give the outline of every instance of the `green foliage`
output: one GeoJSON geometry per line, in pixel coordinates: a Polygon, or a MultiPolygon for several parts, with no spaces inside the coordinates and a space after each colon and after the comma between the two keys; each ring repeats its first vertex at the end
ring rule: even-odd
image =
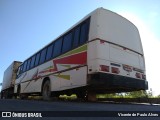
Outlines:
{"type": "Polygon", "coordinates": [[[116,93],[112,93],[114,94],[99,94],[98,93],[97,98],[114,98],[116,95],[116,93]]]}
{"type": "Polygon", "coordinates": [[[59,98],[64,99],[65,99],[68,100],[66,99],[73,100],[77,98],[78,97],[74,94],[70,95],[72,96],[62,95],[60,95],[59,98]]]}
{"type": "MultiPolygon", "coordinates": [[[[152,92],[153,91],[147,91],[149,92],[142,90],[138,91],[136,91],[123,93],[119,93],[105,94],[99,94],[98,93],[97,98],[144,98],[145,97],[149,98],[153,97],[152,92]]],[[[160,98],[160,95],[159,96],[160,98]]]]}
{"type": "Polygon", "coordinates": [[[123,93],[114,93],[110,94],[99,94],[98,93],[97,98],[123,98],[123,96],[124,98],[123,93]]]}
{"type": "Polygon", "coordinates": [[[138,91],[130,92],[126,93],[125,97],[130,98],[138,98],[147,97],[147,92],[142,90],[138,91]]]}
{"type": "Polygon", "coordinates": [[[160,95],[159,95],[157,96],[156,97],[156,98],[160,98],[160,95]]]}

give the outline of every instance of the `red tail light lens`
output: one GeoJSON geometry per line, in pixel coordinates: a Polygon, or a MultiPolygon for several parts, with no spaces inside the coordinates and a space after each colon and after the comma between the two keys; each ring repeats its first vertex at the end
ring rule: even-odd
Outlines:
{"type": "Polygon", "coordinates": [[[101,65],[100,66],[101,71],[108,72],[109,72],[109,66],[101,65]]]}
{"type": "Polygon", "coordinates": [[[119,68],[113,67],[112,68],[112,73],[119,74],[120,72],[119,68]]]}
{"type": "Polygon", "coordinates": [[[137,73],[135,74],[136,78],[141,78],[141,74],[139,73],[137,73]]]}

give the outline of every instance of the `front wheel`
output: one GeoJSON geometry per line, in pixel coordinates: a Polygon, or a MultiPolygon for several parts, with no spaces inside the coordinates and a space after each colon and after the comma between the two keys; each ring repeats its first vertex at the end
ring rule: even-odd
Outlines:
{"type": "Polygon", "coordinates": [[[43,86],[42,93],[43,100],[47,100],[47,101],[51,100],[51,90],[50,81],[48,79],[44,84],[43,86]]]}

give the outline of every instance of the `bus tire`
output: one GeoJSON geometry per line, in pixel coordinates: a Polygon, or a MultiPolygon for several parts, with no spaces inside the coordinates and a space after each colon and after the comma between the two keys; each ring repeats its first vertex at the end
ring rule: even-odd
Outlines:
{"type": "Polygon", "coordinates": [[[49,101],[50,99],[51,101],[51,90],[50,81],[49,80],[45,81],[45,82],[42,88],[42,94],[43,100],[49,101]]]}

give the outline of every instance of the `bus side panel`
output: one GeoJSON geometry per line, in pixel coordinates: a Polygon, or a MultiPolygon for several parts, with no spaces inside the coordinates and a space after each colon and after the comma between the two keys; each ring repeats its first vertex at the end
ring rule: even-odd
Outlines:
{"type": "MultiPolygon", "coordinates": [[[[69,82],[73,80],[72,79],[69,81],[64,81],[64,79],[62,78],[69,79],[70,79],[72,75],[74,70],[69,70],[73,68],[73,67],[80,67],[86,65],[87,61],[87,44],[85,44],[73,50],[68,52],[69,53],[64,54],[59,57],[55,59],[45,63],[35,68],[24,73],[16,80],[16,84],[21,84],[21,90],[22,93],[41,92],[42,83],[44,78],[46,77],[50,77],[51,83],[51,88],[54,92],[55,89],[57,91],[67,87],[68,88],[72,88],[75,83],[76,86],[76,83],[69,82]],[[66,69],[66,71],[64,74],[60,71],[65,71],[66,69]],[[58,73],[58,74],[56,73],[57,71],[58,73]],[[59,82],[62,81],[64,82],[59,82]]],[[[17,91],[17,87],[15,87],[15,94],[17,91]]],[[[81,84],[80,85],[82,84],[81,82],[77,85],[81,84]]],[[[77,73],[76,71],[75,75],[77,73]]],[[[87,74],[86,71],[85,73],[87,74]]],[[[80,68],[76,68],[78,69],[80,68]]],[[[85,78],[84,80],[86,80],[85,78]]]]}
{"type": "Polygon", "coordinates": [[[28,93],[41,92],[41,88],[42,80],[44,79],[39,78],[41,79],[38,79],[26,82],[22,83],[21,84],[21,93],[28,93]]]}
{"type": "Polygon", "coordinates": [[[49,74],[49,71],[47,74],[45,73],[40,73],[40,71],[46,68],[48,68],[52,65],[52,61],[48,61],[50,62],[44,63],[44,64],[34,68],[34,69],[28,71],[24,73],[17,79],[16,80],[16,84],[14,89],[14,93],[17,93],[18,91],[17,92],[19,83],[21,88],[21,93],[26,93],[37,92],[41,92],[41,88],[43,79],[45,77],[41,77],[43,76],[49,74]]]}
{"type": "Polygon", "coordinates": [[[87,66],[83,66],[85,67],[82,67],[71,70],[71,74],[72,86],[75,87],[79,87],[87,85],[87,66]]]}
{"type": "Polygon", "coordinates": [[[85,86],[87,82],[87,67],[85,66],[86,67],[82,67],[74,69],[64,72],[52,75],[51,76],[50,78],[52,79],[51,82],[51,91],[57,91],[71,89],[73,88],[85,86]]]}

